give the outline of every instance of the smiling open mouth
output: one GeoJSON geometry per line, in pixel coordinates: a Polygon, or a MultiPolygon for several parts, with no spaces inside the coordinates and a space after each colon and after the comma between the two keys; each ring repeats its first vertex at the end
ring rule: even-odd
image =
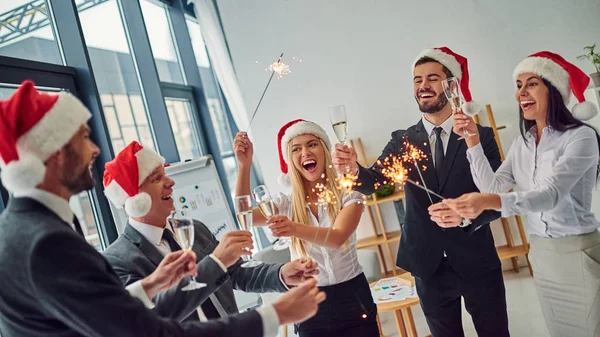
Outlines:
{"type": "Polygon", "coordinates": [[[532,106],[536,104],[536,102],[534,101],[521,101],[520,104],[523,110],[529,110],[532,106]]]}
{"type": "Polygon", "coordinates": [[[161,197],[161,199],[166,201],[171,200],[172,200],[172,194],[171,194],[161,197]]]}
{"type": "Polygon", "coordinates": [[[425,92],[421,93],[417,96],[421,99],[426,99],[435,97],[435,94],[430,92],[425,92]]]}
{"type": "Polygon", "coordinates": [[[310,173],[314,172],[316,170],[317,162],[314,160],[307,160],[302,163],[302,167],[307,171],[310,173]]]}

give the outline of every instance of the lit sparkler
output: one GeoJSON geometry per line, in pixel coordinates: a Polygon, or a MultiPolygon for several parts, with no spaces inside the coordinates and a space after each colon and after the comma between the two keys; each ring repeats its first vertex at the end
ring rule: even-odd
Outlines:
{"type": "MultiPolygon", "coordinates": [[[[432,195],[444,200],[442,196],[428,188],[422,175],[418,162],[426,159],[427,157],[425,153],[412,144],[405,141],[404,144],[405,151],[401,155],[397,156],[391,154],[382,161],[377,162],[381,172],[388,180],[384,180],[383,184],[388,184],[392,185],[399,184],[403,187],[407,182],[426,191],[431,203],[433,203],[432,195]],[[414,165],[421,180],[422,185],[408,178],[409,169],[405,165],[414,165]]],[[[381,184],[377,183],[374,188],[378,188],[381,184]]],[[[427,166],[423,165],[421,169],[425,170],[427,166]]]]}
{"type": "Polygon", "coordinates": [[[278,75],[278,79],[290,73],[289,66],[281,62],[283,56],[283,52],[276,62],[275,62],[268,67],[267,70],[271,71],[271,75],[265,87],[253,114],[249,122],[247,129],[248,131],[250,128],[250,126],[255,116],[262,101],[275,73],[279,74],[278,75]]]}

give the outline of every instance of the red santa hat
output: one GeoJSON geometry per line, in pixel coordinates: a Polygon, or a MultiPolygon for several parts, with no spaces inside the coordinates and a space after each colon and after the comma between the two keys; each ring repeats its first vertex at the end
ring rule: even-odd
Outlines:
{"type": "Polygon", "coordinates": [[[590,80],[589,76],[576,66],[568,62],[560,55],[547,51],[542,51],[531,55],[518,64],[513,73],[513,80],[516,82],[517,77],[524,73],[532,73],[537,75],[550,82],[560,93],[565,104],[568,105],[572,93],[577,98],[578,102],[572,109],[572,113],[574,117],[580,120],[588,120],[597,115],[598,109],[593,103],[585,100],[584,93],[589,84],[590,80]]]}
{"type": "Polygon", "coordinates": [[[31,81],[25,81],[9,99],[0,101],[0,162],[2,183],[7,190],[12,193],[22,193],[34,188],[43,181],[46,170],[44,162],[54,153],[60,150],[91,117],[89,110],[75,97],[71,93],[64,92],[53,94],[38,92],[35,88],[35,84],[31,81]]]}
{"type": "Polygon", "coordinates": [[[145,215],[150,211],[152,203],[150,195],[145,192],[140,193],[139,187],[145,180],[155,169],[164,165],[165,159],[152,150],[145,148],[137,142],[133,141],[126,147],[111,161],[106,163],[103,180],[106,197],[118,208],[125,208],[126,213],[130,216],[135,217],[140,217],[145,215]]]}
{"type": "Polygon", "coordinates": [[[414,61],[412,67],[413,72],[418,61],[424,57],[430,58],[438,62],[447,68],[459,81],[462,94],[465,102],[461,108],[467,115],[474,115],[480,111],[481,107],[475,102],[472,99],[469,87],[469,82],[468,63],[466,58],[454,52],[447,47],[439,47],[435,48],[427,49],[421,52],[414,61]]]}
{"type": "Polygon", "coordinates": [[[331,149],[331,143],[324,129],[315,123],[301,119],[297,119],[287,123],[283,126],[281,128],[278,133],[278,150],[280,163],[280,167],[282,174],[279,178],[279,183],[284,186],[290,186],[290,179],[288,173],[288,166],[290,163],[290,157],[288,151],[288,144],[294,137],[307,134],[313,135],[321,139],[327,147],[327,151],[331,149]]]}

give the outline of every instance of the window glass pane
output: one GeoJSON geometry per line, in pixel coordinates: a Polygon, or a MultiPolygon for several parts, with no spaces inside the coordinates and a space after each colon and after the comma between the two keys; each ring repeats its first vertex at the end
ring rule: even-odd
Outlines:
{"type": "Polygon", "coordinates": [[[141,96],[141,91],[137,74],[126,36],[117,2],[113,0],[98,3],[93,6],[88,6],[89,2],[79,0],[75,2],[78,6],[80,19],[95,77],[101,97],[113,149],[117,153],[131,141],[136,140],[146,147],[156,149],[147,111],[141,96]]]}
{"type": "Polygon", "coordinates": [[[210,68],[210,63],[207,51],[201,31],[200,26],[195,20],[191,19],[186,19],[187,24],[189,33],[192,43],[193,50],[196,58],[196,62],[199,67],[204,68],[210,68]]]}
{"type": "Polygon", "coordinates": [[[142,0],[140,3],[155,62],[160,80],[164,82],[168,82],[184,84],[184,80],[182,74],[174,42],[175,40],[171,30],[171,26],[169,20],[167,10],[164,4],[155,3],[146,0],[142,0]]]}
{"type": "Polygon", "coordinates": [[[186,20],[199,70],[207,103],[216,134],[218,144],[221,152],[226,153],[232,151],[232,133],[227,118],[218,84],[213,70],[208,61],[208,56],[205,44],[202,38],[202,34],[200,30],[200,25],[189,16],[186,20]]]}
{"type": "Polygon", "coordinates": [[[86,191],[81,193],[70,198],[70,207],[74,214],[78,219],[82,228],[83,233],[88,243],[98,250],[102,250],[101,242],[95,222],[92,206],[89,195],[86,191]]]}
{"type": "Polygon", "coordinates": [[[198,158],[202,155],[199,137],[197,133],[198,128],[196,128],[192,116],[192,109],[189,100],[172,98],[165,98],[165,103],[167,108],[172,129],[174,134],[179,156],[181,161],[198,158]]]}
{"type": "Polygon", "coordinates": [[[233,156],[224,157],[222,160],[223,163],[228,185],[229,185],[229,189],[231,194],[231,198],[234,199],[235,197],[235,187],[237,179],[237,162],[233,156]]]}
{"type": "Polygon", "coordinates": [[[61,57],[58,44],[55,38],[53,23],[51,19],[48,5],[46,0],[30,1],[32,0],[2,0],[0,3],[0,55],[43,62],[58,64],[63,64],[61,57]]]}

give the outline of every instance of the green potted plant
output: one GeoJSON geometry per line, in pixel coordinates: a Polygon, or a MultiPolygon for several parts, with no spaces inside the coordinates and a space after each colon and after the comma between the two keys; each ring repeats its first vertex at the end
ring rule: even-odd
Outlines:
{"type": "Polygon", "coordinates": [[[600,87],[600,54],[595,52],[596,45],[595,43],[590,46],[586,46],[583,48],[586,52],[586,53],[577,57],[577,59],[582,60],[589,60],[594,66],[597,72],[590,74],[590,76],[594,83],[596,87],[600,87]]]}

